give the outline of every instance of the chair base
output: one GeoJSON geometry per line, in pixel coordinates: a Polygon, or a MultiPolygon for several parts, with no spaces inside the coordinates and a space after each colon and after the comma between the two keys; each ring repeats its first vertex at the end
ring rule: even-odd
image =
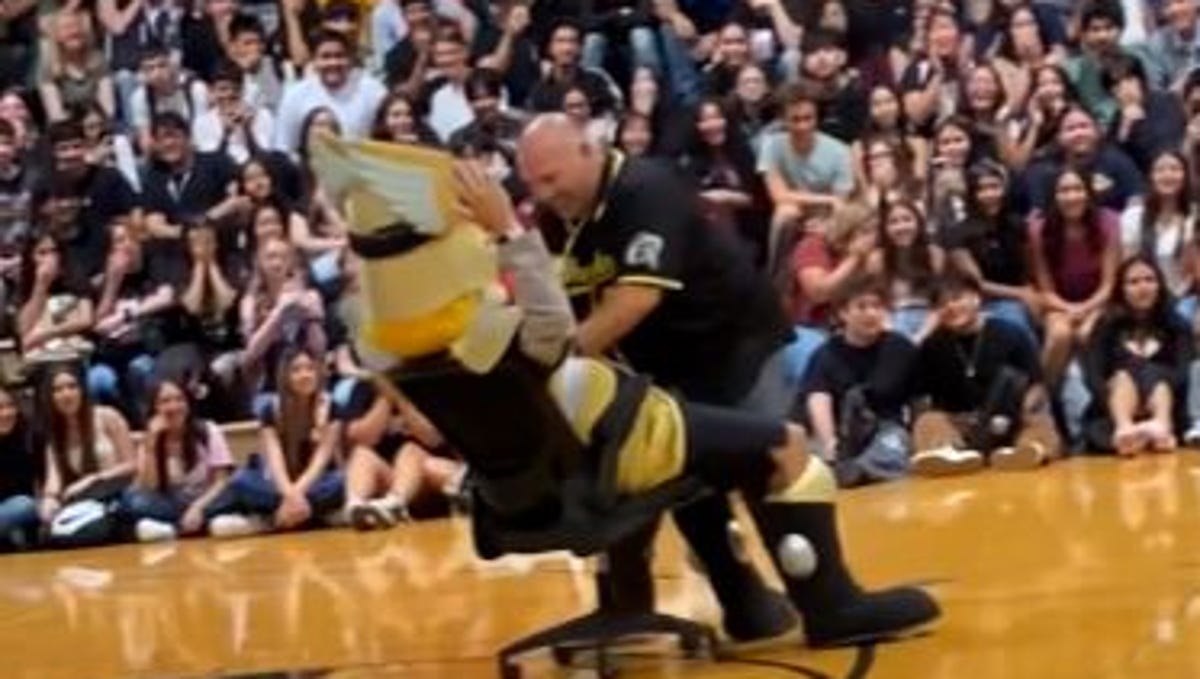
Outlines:
{"type": "Polygon", "coordinates": [[[620,612],[602,607],[592,612],[532,634],[508,645],[497,654],[501,679],[520,679],[522,673],[517,657],[536,650],[549,649],[558,665],[568,665],[577,652],[593,650],[596,654],[598,675],[604,679],[615,676],[617,671],[610,663],[609,650],[635,639],[651,636],[665,636],[678,638],[679,647],[687,658],[712,657],[716,651],[717,635],[711,626],[678,617],[652,612],[620,612]]]}

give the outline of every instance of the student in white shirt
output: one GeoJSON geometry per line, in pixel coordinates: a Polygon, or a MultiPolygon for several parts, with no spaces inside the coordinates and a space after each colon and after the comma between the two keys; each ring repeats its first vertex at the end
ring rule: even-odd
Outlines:
{"type": "Polygon", "coordinates": [[[286,88],[278,113],[275,132],[275,147],[294,153],[299,145],[300,127],[306,116],[315,109],[325,107],[334,112],[346,137],[353,139],[367,137],[370,133],[377,109],[386,95],[386,89],[378,79],[351,65],[352,48],[345,35],[323,30],[315,39],[313,47],[312,73],[286,88]]]}
{"type": "Polygon", "coordinates": [[[269,110],[245,104],[244,96],[243,72],[233,63],[226,63],[217,67],[212,77],[211,90],[213,107],[196,117],[192,125],[192,141],[200,152],[223,152],[240,165],[257,151],[269,149],[273,140],[274,119],[269,110]]]}

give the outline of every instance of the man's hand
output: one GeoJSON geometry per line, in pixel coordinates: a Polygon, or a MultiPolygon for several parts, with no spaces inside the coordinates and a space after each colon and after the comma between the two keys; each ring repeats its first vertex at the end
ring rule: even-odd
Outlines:
{"type": "Polygon", "coordinates": [[[505,190],[493,179],[487,173],[481,164],[476,161],[460,161],[455,164],[455,175],[459,197],[464,208],[477,223],[494,236],[499,237],[509,233],[519,226],[511,199],[505,190]]]}

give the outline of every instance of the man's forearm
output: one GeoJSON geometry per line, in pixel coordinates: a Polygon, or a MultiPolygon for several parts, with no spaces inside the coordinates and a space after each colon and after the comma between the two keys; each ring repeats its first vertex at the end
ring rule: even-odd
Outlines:
{"type": "Polygon", "coordinates": [[[624,337],[632,332],[661,302],[662,290],[650,286],[626,284],[613,286],[606,291],[602,301],[580,325],[576,333],[576,348],[583,355],[595,356],[604,354],[616,346],[624,337]]]}

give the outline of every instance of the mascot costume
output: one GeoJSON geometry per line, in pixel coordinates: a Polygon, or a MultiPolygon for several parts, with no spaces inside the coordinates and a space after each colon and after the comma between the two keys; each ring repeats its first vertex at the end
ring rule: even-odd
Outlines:
{"type": "MultiPolygon", "coordinates": [[[[432,150],[367,142],[345,142],[326,137],[314,146],[314,160],[328,190],[346,207],[352,251],[361,259],[361,293],[347,316],[363,362],[384,389],[398,390],[429,418],[471,466],[474,501],[509,526],[547,526],[569,513],[584,517],[603,511],[602,497],[631,498],[682,478],[698,479],[718,492],[740,489],[812,646],[836,645],[891,636],[931,621],[940,614],[936,603],[923,590],[905,587],[867,593],[856,583],[843,559],[836,524],[833,475],[823,461],[806,453],[803,432],[794,425],[732,410],[686,403],[611,363],[570,355],[574,318],[549,254],[537,231],[513,232],[495,239],[470,221],[457,202],[452,158],[432,150]],[[577,484],[578,492],[546,492],[565,479],[577,484]]],[[[476,511],[475,542],[481,557],[494,558],[507,550],[478,525],[484,512],[476,511]]]]}

